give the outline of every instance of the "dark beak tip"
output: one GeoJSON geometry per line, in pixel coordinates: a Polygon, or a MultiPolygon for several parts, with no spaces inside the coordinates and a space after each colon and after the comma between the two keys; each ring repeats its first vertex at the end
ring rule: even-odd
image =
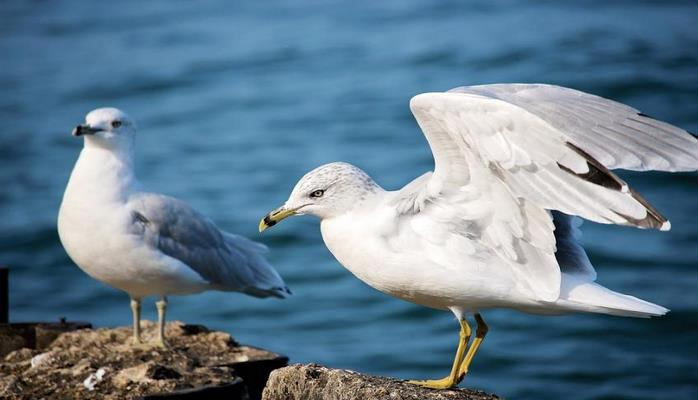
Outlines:
{"type": "Polygon", "coordinates": [[[81,136],[82,134],[81,130],[81,126],[79,125],[72,130],[72,135],[76,137],[81,136]]]}
{"type": "Polygon", "coordinates": [[[265,216],[263,221],[266,226],[271,227],[275,225],[276,225],[277,222],[272,220],[271,219],[269,215],[268,215],[266,216],[265,216]]]}

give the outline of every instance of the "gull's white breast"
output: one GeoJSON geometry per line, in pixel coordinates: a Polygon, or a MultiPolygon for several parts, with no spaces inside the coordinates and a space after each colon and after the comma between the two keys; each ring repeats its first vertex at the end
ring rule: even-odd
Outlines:
{"type": "Polygon", "coordinates": [[[65,192],[58,216],[58,231],[61,242],[71,259],[84,271],[93,278],[124,291],[135,297],[150,295],[181,294],[197,292],[205,289],[208,284],[197,274],[184,264],[149,246],[129,228],[134,219],[126,203],[134,182],[132,174],[117,160],[102,151],[84,149],[76,164],[65,192]]]}
{"type": "Polygon", "coordinates": [[[453,249],[446,243],[432,243],[418,235],[411,234],[409,230],[402,229],[394,208],[386,205],[375,207],[367,207],[335,218],[323,219],[321,229],[325,244],[338,261],[358,278],[370,286],[387,294],[428,307],[443,309],[456,306],[468,310],[526,303],[530,302],[510,273],[509,268],[489,252],[468,255],[468,249],[453,249]]]}

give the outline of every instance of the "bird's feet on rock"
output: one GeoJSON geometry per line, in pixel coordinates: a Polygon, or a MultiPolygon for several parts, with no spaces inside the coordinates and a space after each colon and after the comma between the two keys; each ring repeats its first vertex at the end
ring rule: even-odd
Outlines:
{"type": "Polygon", "coordinates": [[[435,380],[408,380],[407,383],[433,389],[448,389],[456,387],[457,383],[450,375],[441,379],[435,380]]]}
{"type": "Polygon", "coordinates": [[[127,344],[131,346],[132,347],[138,348],[144,346],[145,343],[144,343],[140,337],[141,336],[134,336],[129,339],[127,344]]]}
{"type": "Polygon", "coordinates": [[[127,344],[128,348],[135,350],[149,351],[155,349],[168,350],[172,348],[164,339],[160,338],[150,341],[146,342],[139,338],[134,337],[129,340],[127,344]]]}
{"type": "Polygon", "coordinates": [[[133,341],[127,345],[126,349],[133,351],[138,351],[147,352],[152,350],[158,347],[155,343],[147,342],[137,342],[133,341]]]}
{"type": "Polygon", "coordinates": [[[165,350],[168,350],[172,348],[170,345],[164,338],[160,337],[153,341],[151,345],[154,347],[165,350]]]}

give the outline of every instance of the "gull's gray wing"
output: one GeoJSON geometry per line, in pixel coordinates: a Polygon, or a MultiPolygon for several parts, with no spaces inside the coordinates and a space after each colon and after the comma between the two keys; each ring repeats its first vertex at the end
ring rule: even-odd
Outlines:
{"type": "Polygon", "coordinates": [[[448,92],[473,94],[501,100],[519,107],[535,115],[565,134],[575,146],[582,149],[607,168],[612,169],[618,168],[633,170],[690,171],[698,169],[698,140],[683,129],[651,118],[630,106],[597,96],[576,90],[558,86],[541,84],[492,84],[455,88],[448,92]]]}
{"type": "Polygon", "coordinates": [[[219,230],[213,222],[180,200],[159,194],[149,193],[138,193],[130,197],[128,204],[132,215],[131,230],[134,234],[141,235],[147,244],[167,255],[180,261],[196,272],[218,290],[239,291],[259,297],[275,296],[283,298],[290,293],[282,279],[275,270],[265,259],[262,254],[267,251],[266,246],[248,239],[219,230]]]}

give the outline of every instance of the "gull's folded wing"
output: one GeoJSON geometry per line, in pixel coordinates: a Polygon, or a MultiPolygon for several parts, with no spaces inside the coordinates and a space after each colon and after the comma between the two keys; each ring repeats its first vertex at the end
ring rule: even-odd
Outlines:
{"type": "Polygon", "coordinates": [[[146,243],[168,256],[176,259],[185,264],[207,281],[221,290],[230,290],[241,291],[255,296],[264,297],[268,296],[285,297],[289,292],[280,276],[266,261],[261,254],[266,252],[266,246],[242,237],[219,230],[214,223],[180,200],[159,194],[149,193],[140,193],[131,197],[128,204],[133,215],[131,231],[135,234],[142,236],[146,243]]]}

